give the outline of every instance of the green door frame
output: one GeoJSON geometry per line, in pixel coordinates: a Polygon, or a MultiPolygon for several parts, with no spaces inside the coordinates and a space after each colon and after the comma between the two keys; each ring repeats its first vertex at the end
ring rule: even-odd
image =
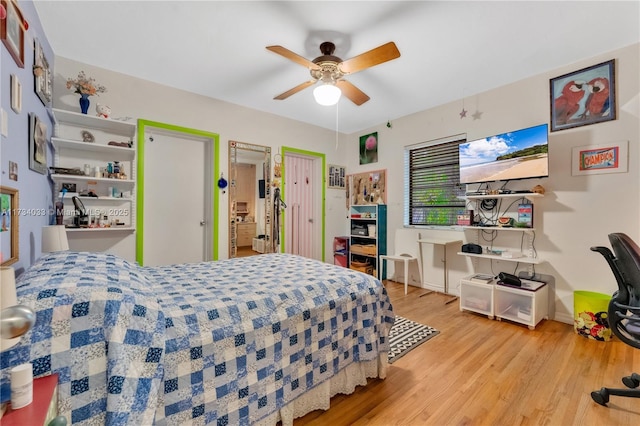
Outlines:
{"type": "Polygon", "coordinates": [[[212,186],[213,190],[212,205],[213,218],[212,231],[212,254],[213,260],[218,260],[218,247],[219,225],[218,209],[216,207],[219,203],[219,191],[217,191],[216,178],[219,174],[219,135],[214,133],[149,120],[139,119],[137,129],[137,146],[138,150],[137,157],[137,194],[136,199],[137,203],[136,220],[136,261],[143,266],[144,208],[144,168],[145,132],[147,127],[151,127],[203,138],[211,139],[213,143],[212,156],[212,186]]]}
{"type": "MultiPolygon", "coordinates": [[[[322,195],[321,208],[321,214],[322,218],[321,227],[321,258],[324,263],[325,259],[325,219],[326,189],[325,185],[326,179],[326,155],[322,153],[299,149],[296,148],[283,146],[281,149],[281,155],[283,163],[284,163],[285,154],[298,154],[311,157],[320,158],[322,162],[321,183],[321,191],[322,195]]],[[[282,235],[280,247],[281,252],[284,252],[285,231],[284,226],[284,220],[281,220],[282,228],[282,235]]],[[[282,167],[282,193],[284,196],[285,183],[286,167],[282,167]]],[[[282,214],[284,217],[285,213],[282,214]]]]}

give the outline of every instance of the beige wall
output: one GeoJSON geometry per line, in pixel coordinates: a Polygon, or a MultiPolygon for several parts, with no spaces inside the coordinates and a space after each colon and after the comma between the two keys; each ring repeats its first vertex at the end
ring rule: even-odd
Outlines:
{"type": "MultiPolygon", "coordinates": [[[[350,135],[339,135],[336,148],[336,132],[246,108],[57,57],[55,71],[54,104],[55,108],[72,109],[77,108],[77,96],[64,88],[64,80],[82,70],[109,88],[108,92],[91,100],[110,105],[114,117],[131,116],[213,132],[220,135],[220,169],[227,174],[227,141],[234,140],[270,146],[278,152],[283,145],[326,154],[327,164],[346,165],[348,174],[378,169],[387,169],[388,203],[388,240],[392,246],[393,230],[402,227],[403,201],[403,155],[405,146],[457,134],[466,134],[468,138],[477,138],[549,122],[549,79],[585,67],[616,58],[617,120],[609,122],[550,133],[550,178],[512,183],[509,188],[528,188],[540,183],[547,189],[547,195],[535,203],[536,243],[537,254],[547,261],[536,267],[536,272],[555,276],[551,310],[559,321],[572,322],[573,291],[578,289],[612,293],[616,286],[605,260],[588,249],[594,245],[608,245],[607,233],[624,232],[640,242],[640,166],[639,73],[640,45],[636,44],[477,95],[464,98],[464,108],[470,111],[466,119],[461,119],[462,100],[391,121],[391,129],[384,124],[350,135]],[[571,147],[622,141],[629,140],[629,172],[620,174],[571,176],[571,147]],[[358,165],[358,137],[373,131],[379,132],[379,162],[366,166],[358,165]],[[469,115],[477,109],[483,112],[481,119],[475,120],[469,115]]],[[[331,241],[334,236],[348,233],[344,193],[338,190],[327,190],[325,259],[331,263],[331,241]]],[[[470,260],[450,253],[448,257],[450,270],[450,290],[457,294],[459,278],[472,272],[474,265],[470,260]]],[[[228,200],[221,196],[219,257],[226,258],[228,254],[227,242],[228,200]]],[[[437,284],[442,271],[433,257],[442,254],[425,249],[425,277],[437,284]]],[[[429,235],[470,239],[469,231],[428,229],[429,235]]],[[[514,263],[494,262],[492,272],[513,272],[514,263]]],[[[442,82],[461,92],[465,82],[442,82]]],[[[478,267],[489,272],[489,265],[481,263],[478,267]]]]}
{"type": "MultiPolygon", "coordinates": [[[[530,188],[537,184],[544,186],[548,194],[535,202],[536,248],[539,256],[548,261],[536,267],[536,272],[555,276],[555,318],[570,323],[573,316],[573,291],[577,289],[611,293],[615,290],[615,282],[608,266],[601,256],[588,250],[593,245],[608,245],[607,234],[614,232],[624,232],[640,242],[640,148],[639,100],[640,96],[639,44],[611,52],[477,95],[464,98],[464,108],[470,111],[464,120],[459,117],[463,104],[462,100],[394,120],[390,129],[384,123],[349,136],[348,173],[384,168],[388,177],[388,240],[392,246],[393,231],[403,226],[403,158],[405,146],[458,134],[466,134],[469,140],[549,122],[549,79],[612,59],[616,59],[617,120],[550,133],[549,148],[550,178],[509,183],[509,189],[530,188]],[[580,176],[571,176],[571,147],[615,142],[629,140],[629,172],[617,174],[580,176]],[[357,141],[359,136],[374,131],[379,133],[378,163],[366,167],[358,165],[357,141]],[[483,112],[480,120],[474,120],[470,116],[476,109],[483,112]]],[[[474,270],[471,261],[454,254],[448,256],[450,271],[450,288],[457,294],[458,279],[474,270]]],[[[468,231],[427,230],[428,235],[461,237],[468,241],[473,235],[468,231]]],[[[431,252],[425,247],[425,277],[437,281],[442,271],[429,270],[431,252]]],[[[493,262],[493,272],[513,272],[515,264],[508,262],[493,262]]],[[[461,92],[465,82],[442,82],[461,92]]],[[[485,272],[490,272],[488,263],[478,265],[485,272]]]]}

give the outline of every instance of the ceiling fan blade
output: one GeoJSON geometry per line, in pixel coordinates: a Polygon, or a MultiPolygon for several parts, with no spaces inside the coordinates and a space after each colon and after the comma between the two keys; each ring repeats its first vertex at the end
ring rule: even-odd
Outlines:
{"type": "Polygon", "coordinates": [[[354,103],[359,106],[368,101],[371,98],[351,83],[345,80],[340,80],[336,82],[336,86],[340,88],[343,94],[354,103]]]}
{"type": "Polygon", "coordinates": [[[400,53],[393,41],[385,44],[364,53],[342,62],[338,67],[346,74],[351,74],[362,70],[400,57],[400,53]]]}
{"type": "Polygon", "coordinates": [[[307,59],[279,45],[273,46],[267,46],[266,49],[278,54],[309,69],[319,69],[319,66],[307,59]]]}
{"type": "Polygon", "coordinates": [[[283,100],[300,91],[306,88],[315,84],[317,80],[310,80],[299,85],[275,97],[274,96],[274,100],[283,100]]]}

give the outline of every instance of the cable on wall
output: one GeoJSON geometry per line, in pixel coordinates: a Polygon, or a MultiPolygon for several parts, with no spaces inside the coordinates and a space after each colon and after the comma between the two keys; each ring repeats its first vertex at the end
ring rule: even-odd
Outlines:
{"type": "Polygon", "coordinates": [[[339,124],[339,101],[336,105],[336,122],[335,129],[336,127],[335,134],[335,148],[336,152],[338,150],[339,134],[338,126],[339,124]]]}

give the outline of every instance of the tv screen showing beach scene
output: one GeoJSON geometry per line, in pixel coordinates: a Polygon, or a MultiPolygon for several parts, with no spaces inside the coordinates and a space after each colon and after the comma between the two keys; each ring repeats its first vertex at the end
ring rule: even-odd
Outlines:
{"type": "Polygon", "coordinates": [[[464,184],[546,177],[548,176],[548,124],[542,124],[536,126],[467,142],[459,145],[459,160],[460,182],[464,184]]]}

